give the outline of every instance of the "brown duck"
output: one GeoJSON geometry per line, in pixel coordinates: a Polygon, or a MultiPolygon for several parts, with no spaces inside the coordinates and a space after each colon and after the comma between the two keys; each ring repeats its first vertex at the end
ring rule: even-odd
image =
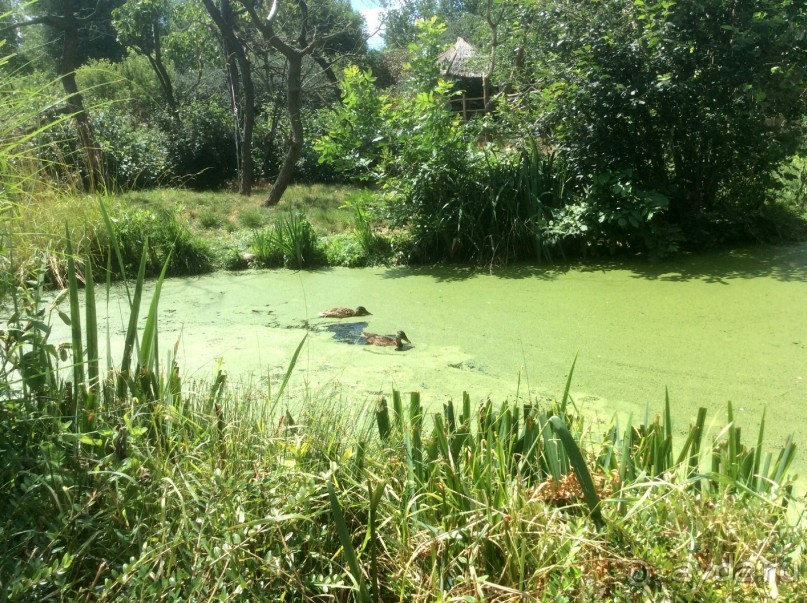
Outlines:
{"type": "Polygon", "coordinates": [[[403,341],[411,344],[411,342],[403,331],[398,331],[395,336],[389,335],[380,335],[363,331],[362,336],[366,339],[367,344],[381,346],[395,346],[399,351],[403,346],[403,341]]]}
{"type": "Polygon", "coordinates": [[[318,313],[320,317],[337,318],[343,318],[372,315],[364,306],[358,306],[355,310],[351,308],[337,307],[318,313]]]}

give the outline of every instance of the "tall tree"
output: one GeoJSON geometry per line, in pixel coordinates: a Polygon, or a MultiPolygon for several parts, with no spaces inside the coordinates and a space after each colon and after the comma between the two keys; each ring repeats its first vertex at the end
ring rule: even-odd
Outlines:
{"type": "Polygon", "coordinates": [[[324,57],[323,49],[327,49],[329,43],[343,36],[349,24],[340,19],[330,22],[319,12],[313,20],[307,0],[293,0],[280,6],[279,0],[273,0],[265,16],[259,15],[259,7],[250,0],[238,0],[246,9],[253,23],[261,33],[265,41],[285,58],[287,66],[286,90],[287,112],[291,130],[285,158],[264,205],[272,206],[277,204],[291,181],[297,162],[300,158],[304,143],[304,128],[302,115],[303,69],[303,59],[317,55],[324,57]],[[278,25],[279,15],[282,11],[287,18],[281,29],[278,25]]]}
{"type": "Polygon", "coordinates": [[[227,67],[233,113],[236,119],[236,127],[238,135],[239,171],[239,192],[243,195],[250,195],[253,183],[252,136],[254,128],[256,110],[255,89],[252,76],[252,70],[246,45],[236,30],[236,18],[230,0],[219,0],[218,4],[212,0],[203,0],[204,5],[220,34],[227,67]]]}
{"type": "Polygon", "coordinates": [[[54,41],[62,40],[56,70],[66,94],[65,111],[72,115],[84,155],[87,174],[86,186],[90,189],[102,189],[105,185],[101,152],[96,142],[92,126],[76,81],[75,71],[82,63],[90,58],[120,56],[121,51],[111,32],[110,10],[120,1],[90,3],[85,0],[50,0],[33,5],[38,12],[36,16],[13,24],[14,29],[43,24],[54,41]]]}
{"type": "Polygon", "coordinates": [[[177,106],[172,81],[163,57],[163,41],[173,8],[173,3],[169,0],[127,0],[124,4],[113,11],[114,25],[118,33],[118,39],[125,46],[146,57],[155,74],[168,106],[173,110],[177,106]]]}

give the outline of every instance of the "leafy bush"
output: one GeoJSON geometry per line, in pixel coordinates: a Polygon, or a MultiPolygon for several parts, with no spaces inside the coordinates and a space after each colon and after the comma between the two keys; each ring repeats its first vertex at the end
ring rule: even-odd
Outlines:
{"type": "Polygon", "coordinates": [[[782,164],[774,176],[776,190],[776,196],[779,201],[802,215],[807,215],[807,154],[797,154],[782,164]]]}
{"type": "Polygon", "coordinates": [[[163,129],[172,133],[168,142],[169,159],[176,177],[192,188],[201,190],[222,188],[237,175],[237,158],[231,123],[232,117],[229,111],[214,100],[205,102],[196,100],[177,109],[176,115],[167,114],[162,117],[163,129]]]}
{"type": "Polygon", "coordinates": [[[336,266],[355,267],[359,267],[368,265],[369,259],[365,248],[356,232],[346,232],[333,235],[324,239],[325,255],[328,265],[336,266]]]}
{"type": "Polygon", "coordinates": [[[314,143],[314,148],[319,154],[319,162],[327,164],[354,180],[367,181],[373,180],[373,171],[380,161],[380,139],[385,130],[385,106],[387,99],[378,93],[374,86],[375,80],[369,72],[362,71],[357,67],[351,66],[345,69],[341,85],[343,104],[342,110],[331,112],[326,122],[327,130],[314,143]]]}
{"type": "Polygon", "coordinates": [[[103,151],[106,173],[111,184],[117,188],[129,190],[155,187],[168,178],[173,171],[168,158],[169,136],[146,123],[136,123],[114,108],[106,108],[94,112],[92,116],[97,140],[103,151]]]}
{"type": "Polygon", "coordinates": [[[82,66],[76,72],[77,83],[89,107],[97,109],[110,109],[126,114],[131,119],[144,123],[149,123],[149,117],[164,107],[163,95],[147,58],[137,54],[130,54],[117,64],[105,59],[93,60],[82,66]]]}
{"type": "Polygon", "coordinates": [[[722,0],[685,0],[673,3],[635,3],[627,6],[619,0],[585,4],[560,0],[533,17],[541,22],[534,30],[533,45],[539,49],[534,76],[550,83],[542,92],[541,113],[536,116],[542,133],[562,153],[577,176],[630,172],[637,190],[662,192],[670,201],[668,217],[686,232],[691,224],[697,229],[702,214],[754,210],[765,204],[771,177],[778,164],[794,152],[803,128],[801,118],[807,110],[807,98],[803,94],[806,66],[803,35],[807,14],[793,2],[764,1],[738,9],[722,0]]]}
{"type": "Polygon", "coordinates": [[[577,214],[581,221],[580,230],[585,231],[585,244],[590,248],[604,248],[613,253],[622,250],[647,251],[659,258],[677,250],[677,243],[682,237],[676,235],[677,229],[664,227],[663,216],[670,204],[666,196],[655,191],[640,191],[632,180],[630,172],[601,174],[595,177],[583,196],[578,207],[583,211],[577,214]]]}

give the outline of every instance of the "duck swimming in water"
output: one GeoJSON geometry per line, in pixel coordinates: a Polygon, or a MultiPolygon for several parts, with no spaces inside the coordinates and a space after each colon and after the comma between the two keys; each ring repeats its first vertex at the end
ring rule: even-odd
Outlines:
{"type": "Polygon", "coordinates": [[[343,318],[372,315],[364,306],[358,306],[355,310],[350,308],[336,307],[319,313],[319,317],[338,318],[343,318]]]}
{"type": "Polygon", "coordinates": [[[400,351],[403,347],[403,340],[410,344],[411,342],[403,331],[398,331],[395,336],[389,335],[380,335],[363,331],[361,335],[365,338],[367,344],[381,346],[394,346],[400,351]]]}

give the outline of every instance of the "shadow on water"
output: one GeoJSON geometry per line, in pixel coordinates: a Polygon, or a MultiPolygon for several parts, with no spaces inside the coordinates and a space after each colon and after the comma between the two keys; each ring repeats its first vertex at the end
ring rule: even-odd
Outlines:
{"type": "Polygon", "coordinates": [[[673,282],[701,281],[706,283],[727,284],[729,280],[768,277],[784,282],[807,282],[807,243],[775,246],[765,245],[700,253],[682,254],[662,260],[654,261],[641,258],[599,259],[571,262],[563,262],[547,265],[513,264],[502,267],[471,267],[449,266],[417,267],[395,267],[384,271],[383,278],[391,279],[419,276],[432,277],[437,283],[462,281],[481,275],[488,275],[510,280],[525,279],[553,280],[571,271],[582,272],[605,272],[619,270],[632,272],[632,278],[673,282]]]}
{"type": "Polygon", "coordinates": [[[656,263],[633,264],[629,267],[634,273],[634,278],[675,282],[683,282],[697,280],[708,283],[727,284],[728,280],[765,277],[784,282],[807,282],[807,243],[789,245],[775,246],[759,246],[702,254],[693,254],[656,263]]]}
{"type": "MultiPolygon", "coordinates": [[[[335,341],[352,345],[359,345],[368,346],[371,348],[376,347],[369,344],[362,335],[369,325],[366,321],[360,322],[342,322],[326,325],[317,325],[309,328],[313,332],[330,332],[335,341]]],[[[404,351],[412,348],[412,344],[403,343],[400,348],[396,348],[396,351],[404,351]]]]}
{"type": "Polygon", "coordinates": [[[545,280],[553,280],[575,267],[570,265],[543,265],[511,264],[504,267],[491,268],[483,266],[475,267],[442,265],[444,266],[414,267],[393,267],[384,271],[382,277],[386,279],[395,279],[416,276],[424,276],[433,278],[437,283],[460,282],[481,275],[490,275],[506,279],[535,278],[545,280]]]}
{"type": "Polygon", "coordinates": [[[360,334],[368,327],[369,323],[365,321],[359,322],[343,322],[326,325],[318,325],[310,329],[317,332],[330,332],[334,340],[342,343],[366,345],[365,339],[360,334]]]}

